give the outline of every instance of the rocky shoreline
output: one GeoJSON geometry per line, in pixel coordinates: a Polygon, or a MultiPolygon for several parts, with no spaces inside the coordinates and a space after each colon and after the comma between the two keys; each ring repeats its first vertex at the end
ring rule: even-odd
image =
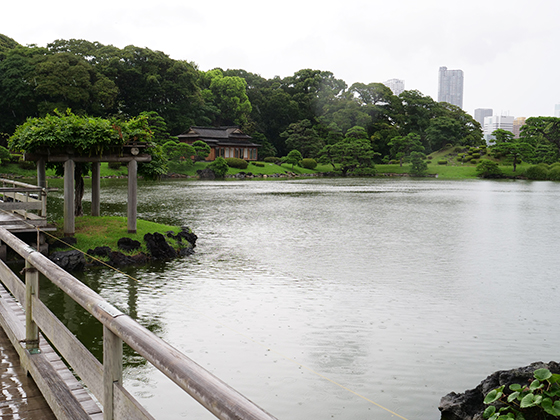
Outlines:
{"type": "Polygon", "coordinates": [[[483,402],[485,397],[490,391],[503,385],[507,388],[512,384],[530,384],[534,378],[533,374],[535,370],[544,368],[548,369],[552,373],[560,374],[560,364],[556,362],[552,361],[548,363],[535,362],[527,366],[509,370],[498,371],[493,373],[484,380],[475,388],[459,394],[452,392],[441,398],[439,408],[442,420],[483,420],[483,413],[487,406],[483,402]]]}
{"type": "MultiPolygon", "coordinates": [[[[82,271],[88,267],[107,265],[114,267],[145,264],[150,261],[161,260],[169,260],[193,254],[196,246],[197,236],[187,227],[183,227],[177,235],[170,231],[163,234],[157,232],[144,235],[144,240],[148,253],[139,252],[134,255],[134,251],[139,250],[141,246],[141,242],[124,237],[118,241],[118,250],[113,250],[107,246],[98,247],[88,250],[86,254],[76,250],[50,252],[49,259],[66,271],[82,271]],[[168,239],[175,240],[175,248],[169,244],[168,239]]],[[[72,237],[65,237],[50,245],[51,249],[63,248],[76,244],[76,239],[72,237]]]]}

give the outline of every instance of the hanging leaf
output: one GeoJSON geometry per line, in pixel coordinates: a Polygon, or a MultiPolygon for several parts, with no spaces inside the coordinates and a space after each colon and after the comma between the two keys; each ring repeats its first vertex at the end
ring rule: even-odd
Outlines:
{"type": "Polygon", "coordinates": [[[540,381],[543,382],[541,381],[547,380],[552,377],[552,373],[547,369],[546,368],[542,368],[534,371],[534,377],[540,381]]]}

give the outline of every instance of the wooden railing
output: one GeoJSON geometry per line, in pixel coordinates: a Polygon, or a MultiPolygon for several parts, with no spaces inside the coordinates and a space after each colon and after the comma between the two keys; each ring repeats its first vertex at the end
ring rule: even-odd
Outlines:
{"type": "MultiPolygon", "coordinates": [[[[123,342],[152,364],[219,419],[274,420],[273,416],[263,410],[180,352],[113,306],[92,290],[28,245],[17,238],[5,229],[0,227],[0,239],[26,260],[25,284],[0,260],[0,280],[26,310],[26,354],[37,352],[40,333],[46,337],[75,372],[103,407],[103,419],[153,419],[122,385],[123,342]],[[103,324],[103,364],[98,361],[39,299],[39,271],[46,277],[103,324]]],[[[63,414],[59,417],[73,419],[72,414],[63,414]]],[[[50,407],[57,402],[49,402],[50,407]]],[[[44,395],[49,393],[42,390],[44,395]]]]}
{"type": "Polygon", "coordinates": [[[34,185],[8,179],[0,178],[0,197],[3,201],[0,201],[0,209],[19,214],[32,222],[33,220],[46,218],[47,200],[46,202],[47,193],[47,189],[34,185]],[[32,212],[37,210],[37,214],[32,212]]]}

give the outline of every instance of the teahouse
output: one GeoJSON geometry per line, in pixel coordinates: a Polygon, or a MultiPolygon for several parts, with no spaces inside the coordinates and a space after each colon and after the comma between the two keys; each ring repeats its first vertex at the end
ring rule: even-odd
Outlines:
{"type": "Polygon", "coordinates": [[[205,160],[212,161],[218,157],[229,158],[239,158],[250,161],[257,160],[257,151],[260,145],[252,142],[252,137],[246,134],[238,126],[206,127],[197,127],[193,126],[186,132],[178,136],[179,141],[191,144],[199,140],[204,142],[210,146],[211,150],[210,154],[205,160]]]}

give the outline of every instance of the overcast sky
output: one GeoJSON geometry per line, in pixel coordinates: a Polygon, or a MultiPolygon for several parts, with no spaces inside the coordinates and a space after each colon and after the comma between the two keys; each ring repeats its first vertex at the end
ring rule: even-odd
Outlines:
{"type": "Polygon", "coordinates": [[[207,1],[169,0],[100,0],[92,1],[68,0],[58,1],[30,0],[25,2],[9,1],[2,5],[1,33],[24,45],[35,44],[42,46],[57,39],[82,39],[123,47],[133,45],[162,51],[172,58],[194,62],[201,71],[219,67],[226,69],[242,69],[268,78],[289,76],[301,69],[308,68],[330,71],[349,85],[355,82],[381,82],[393,78],[403,79],[407,90],[415,89],[437,100],[438,70],[440,66],[464,71],[464,110],[473,115],[475,108],[492,108],[495,115],[525,116],[554,115],[554,104],[560,104],[560,32],[558,25],[560,14],[560,0],[336,0],[268,0],[221,0],[207,1]]]}

